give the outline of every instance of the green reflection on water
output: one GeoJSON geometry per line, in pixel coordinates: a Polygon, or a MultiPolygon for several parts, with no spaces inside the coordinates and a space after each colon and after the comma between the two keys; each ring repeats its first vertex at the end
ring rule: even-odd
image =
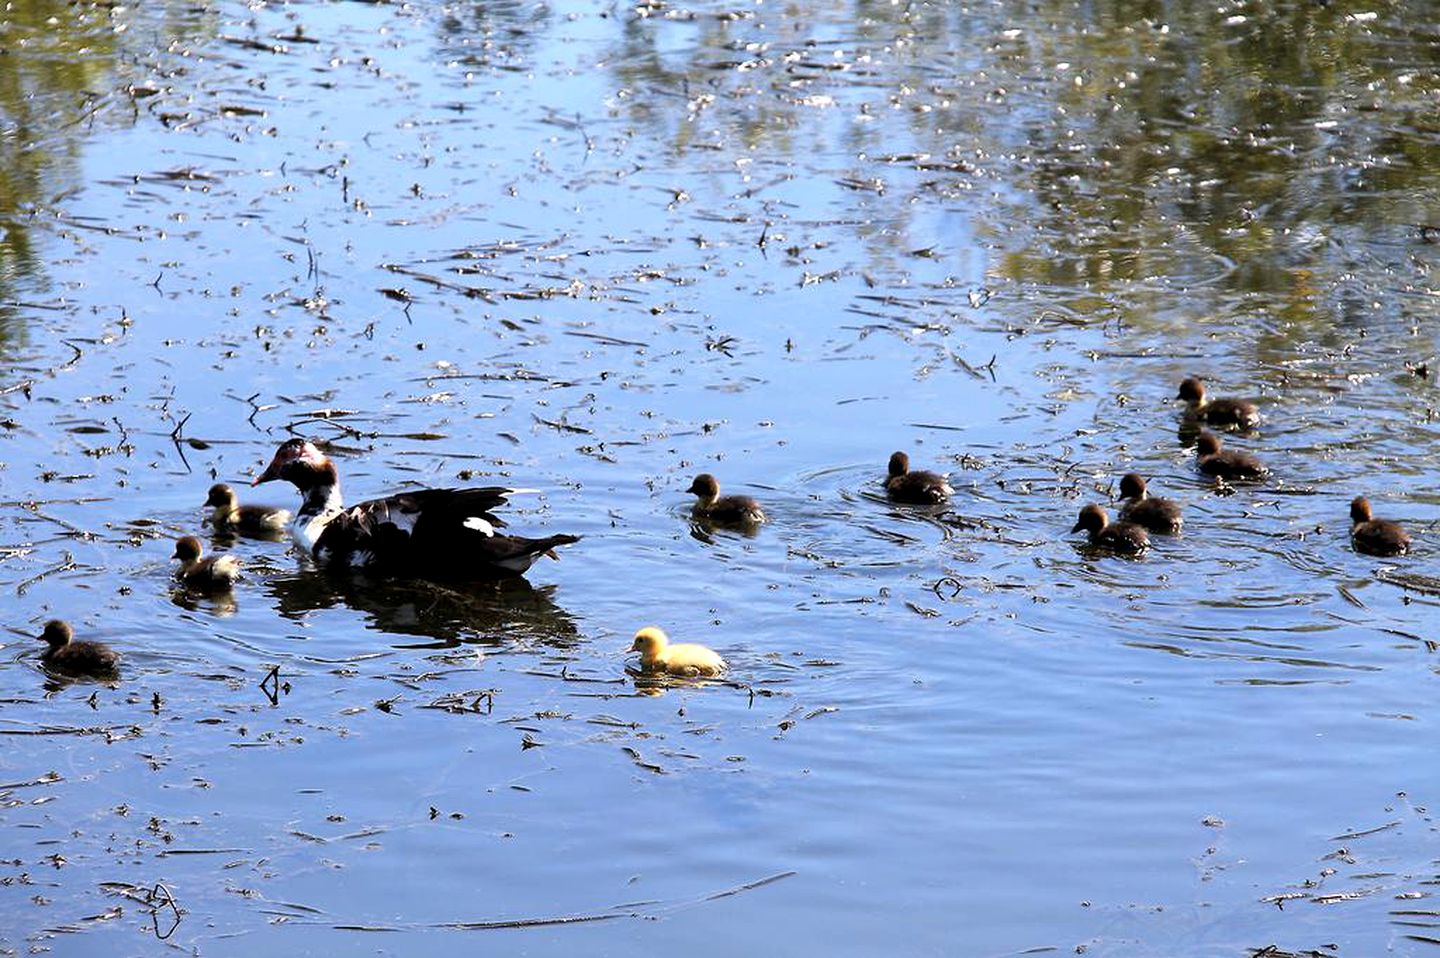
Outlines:
{"type": "Polygon", "coordinates": [[[1440,81],[1432,32],[1417,5],[1341,3],[1220,6],[1101,4],[1079,19],[1072,5],[1057,2],[1008,47],[1009,73],[1045,78],[1031,93],[1050,96],[1053,106],[1030,125],[1028,142],[1004,147],[1029,150],[1035,214],[1045,219],[1053,249],[1017,251],[1005,260],[1005,275],[1048,283],[1105,285],[1176,274],[1197,246],[1237,266],[1225,281],[1235,291],[1268,292],[1290,298],[1291,313],[1305,311],[1314,277],[1344,269],[1343,247],[1380,228],[1397,240],[1425,218],[1440,180],[1440,152],[1424,108],[1440,81]]]}
{"type": "Polygon", "coordinates": [[[11,302],[28,281],[44,288],[44,271],[31,232],[40,218],[61,214],[64,200],[84,187],[82,161],[86,141],[99,128],[131,125],[139,115],[139,103],[162,90],[160,59],[178,43],[202,37],[201,26],[215,19],[203,6],[187,3],[146,4],[139,7],[43,0],[8,5],[0,19],[0,349],[10,345],[20,334],[11,302]]]}

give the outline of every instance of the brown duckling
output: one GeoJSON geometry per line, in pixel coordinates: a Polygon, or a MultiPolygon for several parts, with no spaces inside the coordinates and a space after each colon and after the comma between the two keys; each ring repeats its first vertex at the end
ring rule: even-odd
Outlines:
{"type": "Polygon", "coordinates": [[[73,628],[62,620],[52,620],[47,623],[38,639],[47,642],[49,647],[41,656],[41,660],[48,668],[75,676],[94,676],[111,677],[116,673],[120,658],[119,654],[100,642],[84,640],[77,641],[73,640],[73,628]]]}
{"type": "Polygon", "coordinates": [[[1182,532],[1183,518],[1181,507],[1171,499],[1149,496],[1146,480],[1138,474],[1130,473],[1122,477],[1119,488],[1120,498],[1127,501],[1120,511],[1119,518],[1123,521],[1136,524],[1151,532],[1174,535],[1182,532]]]}
{"type": "Polygon", "coordinates": [[[177,540],[172,558],[180,559],[180,564],[175,577],[188,588],[203,594],[212,594],[226,592],[232,588],[239,575],[240,561],[232,555],[220,555],[202,558],[202,545],[195,536],[186,536],[177,540]]]}
{"type": "Polygon", "coordinates": [[[712,474],[704,473],[697,476],[687,491],[699,497],[692,510],[696,517],[716,523],[743,525],[757,525],[766,521],[766,517],[759,503],[751,497],[736,495],[720,496],[718,480],[712,474]]]}
{"type": "Polygon", "coordinates": [[[292,512],[283,508],[239,504],[237,495],[232,487],[224,483],[217,483],[211,487],[204,505],[213,509],[209,522],[219,531],[233,531],[248,536],[271,537],[284,534],[292,518],[292,512]]]}
{"type": "Polygon", "coordinates": [[[945,502],[953,492],[947,476],[924,470],[910,470],[908,454],[897,450],[890,458],[885,486],[889,498],[898,502],[933,505],[945,502]]]}
{"type": "Polygon", "coordinates": [[[1214,426],[1247,430],[1252,429],[1259,423],[1260,414],[1257,406],[1252,402],[1230,398],[1208,399],[1205,384],[1199,378],[1192,377],[1182,380],[1176,398],[1187,401],[1187,415],[1203,423],[1214,426]]]}
{"type": "Polygon", "coordinates": [[[1232,480],[1262,480],[1269,475],[1269,469],[1252,454],[1236,451],[1222,450],[1220,439],[1206,429],[1197,439],[1198,467],[1205,474],[1232,480]]]}
{"type": "Polygon", "coordinates": [[[1350,505],[1352,543],[1356,551],[1376,556],[1395,556],[1404,554],[1410,550],[1410,537],[1400,524],[1393,521],[1373,518],[1371,506],[1365,496],[1357,496],[1350,505]]]}
{"type": "Polygon", "coordinates": [[[646,672],[661,672],[681,676],[717,676],[726,670],[726,663],[716,652],[702,645],[691,643],[670,643],[667,634],[657,626],[641,628],[635,635],[630,651],[639,651],[641,655],[641,669],[646,672]]]}
{"type": "Polygon", "coordinates": [[[1097,504],[1088,504],[1081,509],[1077,522],[1070,532],[1088,531],[1091,544],[1117,553],[1133,555],[1143,552],[1149,545],[1149,536],[1143,527],[1132,522],[1122,521],[1111,523],[1105,510],[1097,504]]]}

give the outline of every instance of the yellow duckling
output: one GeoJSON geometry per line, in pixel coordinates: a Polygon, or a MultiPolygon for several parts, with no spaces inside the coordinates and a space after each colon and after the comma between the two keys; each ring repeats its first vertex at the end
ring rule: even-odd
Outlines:
{"type": "Polygon", "coordinates": [[[641,668],[647,672],[663,672],[680,676],[715,676],[725,671],[726,663],[716,652],[702,645],[691,643],[671,643],[663,630],[653,626],[640,629],[636,634],[630,652],[639,651],[641,655],[641,668]]]}

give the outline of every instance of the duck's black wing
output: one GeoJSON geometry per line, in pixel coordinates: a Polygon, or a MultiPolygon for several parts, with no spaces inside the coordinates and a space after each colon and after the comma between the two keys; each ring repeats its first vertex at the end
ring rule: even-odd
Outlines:
{"type": "Polygon", "coordinates": [[[504,535],[497,531],[506,525],[494,512],[515,494],[527,491],[500,487],[476,487],[460,489],[428,489],[411,491],[349,507],[327,525],[315,544],[315,555],[323,561],[384,570],[394,574],[443,575],[450,577],[482,577],[523,573],[538,556],[557,546],[576,541],[575,537],[560,535],[538,540],[504,535]]]}

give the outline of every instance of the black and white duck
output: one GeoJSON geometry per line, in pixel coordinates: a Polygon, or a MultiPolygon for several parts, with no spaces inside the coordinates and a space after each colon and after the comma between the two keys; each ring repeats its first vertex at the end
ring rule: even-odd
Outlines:
{"type": "Polygon", "coordinates": [[[492,578],[523,575],[540,556],[556,557],[555,548],[579,541],[579,537],[562,533],[537,539],[499,533],[505,523],[493,513],[517,493],[536,491],[496,487],[415,489],[345,507],[336,467],[314,442],[296,437],[281,444],[269,466],[253,481],[254,485],[280,478],[298,488],[303,501],[290,526],[293,539],[320,563],[386,575],[457,579],[492,578]]]}

